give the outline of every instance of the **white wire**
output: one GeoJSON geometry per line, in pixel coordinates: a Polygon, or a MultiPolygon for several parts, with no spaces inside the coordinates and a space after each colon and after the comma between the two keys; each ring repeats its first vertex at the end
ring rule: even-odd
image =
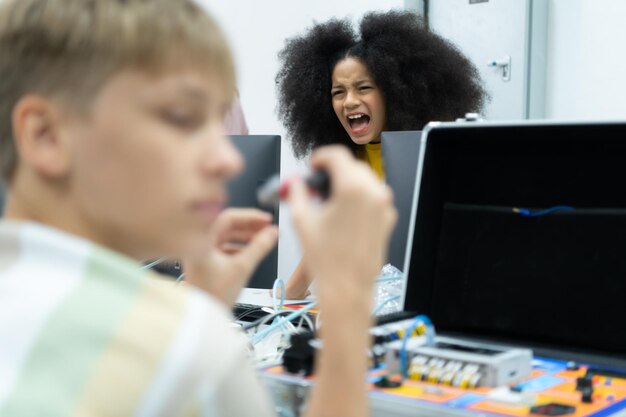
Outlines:
{"type": "MultiPolygon", "coordinates": [[[[282,332],[286,336],[290,335],[289,334],[285,327],[289,327],[292,332],[296,331],[296,329],[290,321],[286,321],[283,317],[283,310],[279,313],[276,312],[268,317],[256,326],[258,330],[258,328],[266,324],[271,320],[272,320],[271,326],[277,326],[282,332]]],[[[276,310],[271,310],[274,311],[276,310]]]]}
{"type": "MultiPolygon", "coordinates": [[[[278,327],[282,325],[282,323],[274,323],[259,332],[255,334],[251,342],[253,345],[257,343],[273,331],[278,327]]],[[[285,321],[291,321],[302,316],[307,313],[310,309],[314,308],[317,304],[316,302],[311,302],[311,303],[302,308],[291,313],[284,318],[285,321]]]]}
{"type": "Polygon", "coordinates": [[[151,268],[163,262],[167,258],[160,258],[148,264],[141,267],[142,270],[146,270],[151,268]]]}
{"type": "Polygon", "coordinates": [[[305,321],[309,327],[310,330],[313,331],[316,329],[313,322],[307,315],[303,315],[300,319],[300,323],[298,327],[298,330],[300,330],[302,326],[302,321],[305,321]]]}
{"type": "Polygon", "coordinates": [[[283,315],[288,315],[292,312],[285,310],[278,312],[274,312],[264,317],[263,318],[259,323],[252,323],[252,325],[248,328],[251,328],[256,327],[257,328],[262,326],[266,324],[270,321],[274,319],[283,315]]]}
{"type": "Polygon", "coordinates": [[[285,337],[289,336],[290,332],[292,333],[296,331],[296,329],[294,325],[283,317],[282,316],[278,316],[273,320],[271,325],[276,325],[278,329],[282,332],[285,337]]]}

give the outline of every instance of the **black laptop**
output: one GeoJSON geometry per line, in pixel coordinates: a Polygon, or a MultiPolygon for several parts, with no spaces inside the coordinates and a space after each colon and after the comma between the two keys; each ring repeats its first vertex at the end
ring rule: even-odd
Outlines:
{"type": "Polygon", "coordinates": [[[626,360],[626,231],[626,123],[581,123],[526,122],[514,123],[430,123],[422,135],[404,271],[408,273],[404,309],[427,314],[441,333],[532,347],[537,353],[569,359],[590,358],[596,363],[625,366],[626,360]]]}

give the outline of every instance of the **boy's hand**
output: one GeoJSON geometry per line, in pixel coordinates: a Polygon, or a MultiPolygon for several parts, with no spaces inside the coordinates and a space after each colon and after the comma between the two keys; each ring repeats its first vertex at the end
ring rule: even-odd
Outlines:
{"type": "Polygon", "coordinates": [[[184,259],[183,264],[186,282],[205,290],[224,302],[228,306],[233,305],[241,289],[248,281],[251,275],[259,263],[272,249],[276,243],[278,235],[278,229],[271,224],[271,215],[256,209],[227,209],[221,213],[212,227],[209,253],[202,260],[192,259],[184,259]]]}
{"type": "Polygon", "coordinates": [[[368,166],[354,159],[345,148],[337,146],[329,146],[314,153],[311,161],[313,168],[327,171],[331,179],[331,194],[328,200],[318,207],[311,202],[305,185],[301,182],[293,183],[290,190],[290,199],[294,221],[301,238],[305,260],[310,276],[316,277],[318,284],[318,293],[322,303],[329,298],[341,298],[354,296],[354,302],[363,299],[365,304],[369,303],[374,279],[379,273],[386,256],[386,251],[390,235],[397,218],[397,213],[393,205],[393,198],[391,190],[379,180],[368,166]]]}
{"type": "Polygon", "coordinates": [[[316,290],[323,316],[323,323],[319,332],[324,345],[316,357],[316,369],[317,383],[311,395],[308,416],[328,415],[331,406],[333,415],[367,415],[367,398],[364,381],[367,367],[367,347],[371,344],[368,330],[371,320],[372,287],[384,260],[390,234],[397,217],[390,189],[379,180],[368,166],[356,160],[346,149],[336,147],[320,148],[312,157],[313,168],[326,170],[330,177],[331,188],[329,197],[322,205],[314,206],[303,182],[291,184],[290,197],[295,225],[300,235],[305,257],[303,258],[310,275],[316,278],[316,290]]]}

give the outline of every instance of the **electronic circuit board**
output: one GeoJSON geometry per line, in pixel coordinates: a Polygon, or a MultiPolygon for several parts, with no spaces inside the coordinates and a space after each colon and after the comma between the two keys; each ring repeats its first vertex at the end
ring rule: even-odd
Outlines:
{"type": "MultiPolygon", "coordinates": [[[[389,381],[398,382],[402,380],[399,374],[391,375],[383,368],[370,371],[368,383],[373,416],[481,416],[518,417],[548,415],[561,415],[573,417],[591,417],[626,416],[626,371],[612,370],[589,377],[588,370],[593,367],[580,364],[574,369],[564,361],[536,358],[532,362],[532,374],[514,386],[498,387],[482,387],[467,389],[407,379],[397,388],[381,388],[375,385],[383,376],[387,376],[389,381]],[[592,391],[587,393],[587,398],[583,401],[584,394],[581,390],[579,378],[584,379],[587,374],[592,391]]],[[[264,382],[273,390],[275,402],[285,410],[288,402],[296,401],[300,405],[314,379],[287,374],[281,367],[271,367],[260,372],[264,382]]]]}

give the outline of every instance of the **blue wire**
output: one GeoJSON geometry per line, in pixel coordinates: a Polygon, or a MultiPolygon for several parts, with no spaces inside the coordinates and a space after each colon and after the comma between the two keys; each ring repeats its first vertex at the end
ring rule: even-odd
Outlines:
{"type": "MultiPolygon", "coordinates": [[[[387,282],[394,281],[403,280],[405,276],[401,275],[394,275],[392,276],[379,276],[376,280],[377,283],[387,282]]],[[[399,295],[395,295],[388,298],[383,301],[374,309],[372,314],[375,315],[388,303],[396,300],[402,297],[399,295]]]]}
{"type": "Polygon", "coordinates": [[[402,275],[398,275],[396,276],[382,276],[376,279],[376,282],[384,282],[401,280],[405,277],[402,275]]]}
{"type": "Polygon", "coordinates": [[[414,330],[422,323],[426,326],[426,330],[427,346],[434,346],[435,342],[435,331],[434,326],[429,318],[424,315],[417,315],[414,319],[410,327],[406,330],[402,340],[401,350],[399,351],[401,371],[403,379],[408,378],[408,366],[406,356],[406,348],[407,342],[414,330]]]}
{"type": "Polygon", "coordinates": [[[575,209],[570,206],[555,206],[544,210],[536,211],[532,211],[528,209],[522,208],[513,208],[513,212],[524,216],[531,217],[537,217],[542,216],[558,211],[570,211],[575,209]]]}
{"type": "MultiPolygon", "coordinates": [[[[285,285],[283,280],[279,278],[276,278],[273,285],[272,292],[272,302],[274,311],[278,312],[284,308],[285,292],[285,285]],[[276,296],[277,292],[277,287],[280,287],[280,301],[278,301],[276,296]]],[[[280,323],[280,328],[283,334],[287,335],[286,330],[284,325],[285,321],[282,317],[276,317],[272,322],[272,324],[280,323]]]]}
{"type": "Polygon", "coordinates": [[[282,316],[278,316],[272,321],[271,325],[276,325],[286,337],[289,335],[286,328],[285,324],[288,323],[282,316]]]}
{"type": "Polygon", "coordinates": [[[283,280],[277,277],[273,284],[272,295],[272,301],[274,309],[277,312],[284,307],[285,293],[285,285],[283,280]],[[277,286],[280,286],[280,303],[277,302],[276,296],[277,290],[277,286]]]}

